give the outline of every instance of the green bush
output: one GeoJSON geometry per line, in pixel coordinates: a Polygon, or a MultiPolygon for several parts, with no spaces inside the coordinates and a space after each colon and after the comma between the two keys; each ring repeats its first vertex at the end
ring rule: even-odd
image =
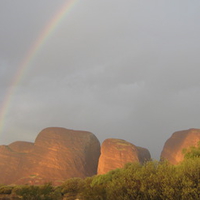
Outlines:
{"type": "Polygon", "coordinates": [[[11,194],[13,189],[13,188],[14,187],[10,186],[1,185],[0,188],[0,194],[11,194]]]}
{"type": "Polygon", "coordinates": [[[197,147],[193,146],[191,146],[191,147],[187,149],[183,149],[183,151],[182,151],[184,155],[184,158],[187,159],[196,158],[200,158],[200,140],[197,145],[197,147]]]}
{"type": "Polygon", "coordinates": [[[83,194],[84,199],[89,200],[91,199],[96,200],[160,200],[187,200],[193,200],[200,199],[200,158],[190,160],[186,159],[185,161],[180,164],[176,166],[172,165],[167,162],[160,162],[152,161],[148,162],[143,165],[136,163],[128,164],[122,169],[115,170],[103,175],[96,176],[85,179],[83,194]]]}
{"type": "Polygon", "coordinates": [[[84,183],[83,179],[79,178],[73,178],[66,180],[59,188],[59,189],[62,194],[63,195],[69,200],[74,199],[80,194],[83,187],[84,183]]]}
{"type": "Polygon", "coordinates": [[[24,200],[61,200],[62,198],[61,193],[54,188],[51,183],[47,183],[47,184],[41,186],[27,185],[23,186],[19,186],[14,189],[15,194],[16,194],[22,198],[24,200]]]}

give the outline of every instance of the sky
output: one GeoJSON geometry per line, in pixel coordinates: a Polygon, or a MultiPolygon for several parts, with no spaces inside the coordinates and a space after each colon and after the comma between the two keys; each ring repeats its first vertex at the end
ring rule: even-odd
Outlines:
{"type": "Polygon", "coordinates": [[[200,128],[200,38],[200,0],[194,0],[108,0],[77,0],[71,3],[74,4],[52,32],[48,39],[42,44],[31,61],[25,67],[17,81],[13,81],[28,53],[39,37],[44,29],[60,10],[67,1],[61,0],[20,0],[16,1],[10,0],[0,0],[0,109],[1,114],[0,145],[7,144],[17,141],[34,141],[39,132],[46,127],[64,127],[70,129],[90,131],[95,134],[101,143],[108,138],[118,138],[126,140],[137,146],[145,147],[149,150],[153,158],[158,159],[166,140],[176,131],[192,128],[200,128]]]}

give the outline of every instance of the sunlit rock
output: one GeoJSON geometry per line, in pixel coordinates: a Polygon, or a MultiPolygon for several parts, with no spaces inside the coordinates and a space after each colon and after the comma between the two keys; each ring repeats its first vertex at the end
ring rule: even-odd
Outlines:
{"type": "Polygon", "coordinates": [[[161,154],[161,160],[167,160],[171,163],[173,164],[177,164],[181,162],[184,158],[183,149],[186,149],[192,146],[197,146],[197,145],[200,140],[200,129],[190,129],[188,130],[178,131],[172,134],[172,136],[166,141],[162,151],[161,154]]]}
{"type": "Polygon", "coordinates": [[[76,131],[63,128],[47,128],[40,132],[36,139],[34,144],[26,142],[15,142],[7,146],[4,145],[0,146],[0,183],[9,184],[42,184],[46,182],[51,182],[56,185],[57,185],[68,178],[77,177],[85,177],[95,175],[97,172],[97,168],[100,151],[100,145],[98,140],[94,134],[84,131],[76,131]]]}
{"type": "Polygon", "coordinates": [[[99,159],[98,170],[98,174],[104,174],[114,169],[124,167],[125,164],[131,162],[138,162],[142,163],[151,159],[150,153],[147,149],[140,147],[138,147],[124,140],[120,139],[109,138],[111,139],[106,139],[103,143],[101,147],[101,155],[99,159]]]}

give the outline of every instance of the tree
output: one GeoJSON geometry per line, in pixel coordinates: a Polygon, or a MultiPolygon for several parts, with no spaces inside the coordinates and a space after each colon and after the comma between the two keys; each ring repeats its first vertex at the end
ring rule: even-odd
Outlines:
{"type": "Polygon", "coordinates": [[[195,146],[192,146],[187,149],[183,149],[184,159],[196,158],[200,158],[200,140],[195,148],[195,146]]]}

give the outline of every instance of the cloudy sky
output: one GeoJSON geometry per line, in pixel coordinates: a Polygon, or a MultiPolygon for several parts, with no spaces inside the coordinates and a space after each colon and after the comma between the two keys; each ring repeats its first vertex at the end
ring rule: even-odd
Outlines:
{"type": "Polygon", "coordinates": [[[101,142],[107,138],[119,138],[127,140],[136,145],[148,148],[153,158],[158,159],[165,142],[175,131],[192,128],[200,128],[200,13],[200,0],[174,0],[76,0],[73,7],[60,23],[38,51],[31,63],[27,66],[17,84],[13,85],[13,80],[20,68],[20,64],[25,58],[27,53],[40,35],[45,27],[59,11],[66,1],[62,0],[20,0],[16,1],[10,0],[0,0],[0,96],[1,112],[3,112],[9,89],[14,87],[8,107],[2,118],[2,124],[0,128],[0,144],[8,144],[17,140],[33,141],[39,132],[46,127],[56,126],[79,130],[85,130],[93,132],[101,142]]]}

